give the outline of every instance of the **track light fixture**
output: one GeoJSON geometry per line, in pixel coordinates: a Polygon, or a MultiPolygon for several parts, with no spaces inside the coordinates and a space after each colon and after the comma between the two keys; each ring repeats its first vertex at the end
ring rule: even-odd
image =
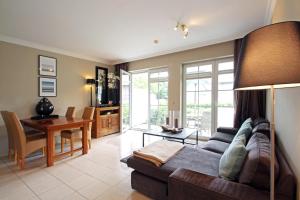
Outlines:
{"type": "Polygon", "coordinates": [[[187,25],[183,24],[184,23],[177,22],[176,26],[174,28],[175,31],[180,30],[182,33],[184,39],[186,39],[189,33],[189,29],[188,29],[187,25]]]}

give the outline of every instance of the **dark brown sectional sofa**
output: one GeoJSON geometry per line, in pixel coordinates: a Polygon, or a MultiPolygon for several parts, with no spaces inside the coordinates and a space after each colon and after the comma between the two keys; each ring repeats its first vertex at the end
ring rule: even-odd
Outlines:
{"type": "MultiPolygon", "coordinates": [[[[220,158],[233,139],[238,130],[233,128],[218,128],[216,133],[206,144],[203,148],[196,147],[196,148],[186,146],[181,150],[177,154],[161,167],[157,167],[149,162],[132,156],[127,159],[127,165],[134,169],[131,176],[131,182],[132,188],[154,199],[187,200],[197,199],[210,200],[230,200],[234,199],[253,200],[269,200],[269,179],[269,170],[270,162],[269,157],[270,153],[269,132],[269,123],[265,120],[254,120],[252,135],[247,143],[246,148],[248,152],[239,176],[236,181],[230,181],[223,179],[218,176],[220,158]]],[[[289,166],[284,157],[277,147],[276,158],[276,199],[281,200],[291,200],[296,198],[296,183],[295,176],[289,166]]]]}

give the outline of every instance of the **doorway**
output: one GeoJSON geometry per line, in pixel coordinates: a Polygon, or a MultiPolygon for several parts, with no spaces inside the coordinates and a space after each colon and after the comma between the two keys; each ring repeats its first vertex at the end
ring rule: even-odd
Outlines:
{"type": "Polygon", "coordinates": [[[122,73],[121,82],[123,92],[121,92],[122,98],[122,105],[121,103],[122,111],[122,130],[132,129],[137,130],[141,130],[154,129],[165,123],[166,118],[168,113],[168,68],[161,68],[159,69],[128,73],[122,73]]]}

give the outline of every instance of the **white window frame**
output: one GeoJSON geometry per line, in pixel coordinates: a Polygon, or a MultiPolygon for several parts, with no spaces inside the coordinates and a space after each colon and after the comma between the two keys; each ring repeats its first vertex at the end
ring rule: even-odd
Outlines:
{"type": "MultiPolygon", "coordinates": [[[[233,61],[233,57],[231,55],[230,57],[220,58],[190,63],[184,64],[182,66],[183,69],[182,88],[183,93],[182,98],[182,118],[183,126],[186,126],[186,80],[190,79],[199,78],[212,78],[211,99],[211,131],[212,133],[216,131],[217,127],[218,107],[218,75],[223,74],[233,73],[233,69],[228,70],[218,71],[218,67],[219,63],[228,62],[229,62],[233,61]],[[186,70],[188,67],[204,65],[208,65],[209,64],[213,65],[212,66],[212,72],[203,73],[199,74],[186,74],[186,70]]],[[[208,139],[205,137],[201,136],[198,138],[203,139],[208,139]]]]}

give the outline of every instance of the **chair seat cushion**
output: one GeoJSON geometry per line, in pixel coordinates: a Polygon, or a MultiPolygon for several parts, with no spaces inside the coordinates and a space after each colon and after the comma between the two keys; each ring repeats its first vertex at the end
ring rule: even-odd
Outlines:
{"type": "Polygon", "coordinates": [[[39,138],[41,139],[30,140],[32,141],[27,141],[26,146],[26,155],[27,155],[35,151],[44,147],[46,147],[46,138],[39,138]]]}
{"type": "Polygon", "coordinates": [[[218,176],[218,170],[219,162],[221,155],[202,149],[197,149],[189,147],[185,147],[175,155],[166,163],[160,167],[156,167],[155,165],[148,161],[143,160],[139,158],[133,157],[128,158],[127,163],[128,166],[143,174],[162,181],[167,182],[169,175],[179,168],[183,168],[188,169],[195,171],[213,176],[218,176]]]}
{"type": "Polygon", "coordinates": [[[219,154],[223,154],[228,147],[229,147],[230,143],[228,143],[216,140],[210,140],[205,144],[206,145],[202,148],[219,154]]]}
{"type": "Polygon", "coordinates": [[[228,143],[231,143],[235,135],[226,133],[218,132],[217,132],[208,140],[216,140],[228,143]]]}

